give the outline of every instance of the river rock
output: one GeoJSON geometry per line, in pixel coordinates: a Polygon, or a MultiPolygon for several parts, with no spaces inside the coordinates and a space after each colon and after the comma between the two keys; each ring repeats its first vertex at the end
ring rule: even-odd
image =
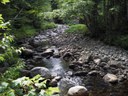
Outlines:
{"type": "Polygon", "coordinates": [[[50,83],[50,86],[53,87],[57,87],[57,85],[58,81],[56,79],[52,79],[50,83]]]}
{"type": "Polygon", "coordinates": [[[30,74],[29,70],[22,69],[20,70],[21,76],[28,76],[26,77],[30,76],[30,74]]]}
{"type": "Polygon", "coordinates": [[[45,38],[35,38],[31,43],[31,45],[35,46],[33,47],[45,46],[49,44],[49,39],[45,38]]]}
{"type": "Polygon", "coordinates": [[[84,54],[80,57],[78,61],[84,64],[85,63],[87,63],[91,61],[91,55],[89,54],[85,54],[87,53],[84,54]]]}
{"type": "Polygon", "coordinates": [[[69,89],[77,84],[74,84],[76,83],[71,80],[66,78],[62,78],[64,79],[61,79],[60,83],[59,81],[59,86],[58,86],[60,90],[60,94],[63,96],[67,95],[69,89]]]}
{"type": "Polygon", "coordinates": [[[75,72],[74,75],[77,76],[85,76],[89,73],[85,71],[77,71],[79,72],[75,72]]]}
{"type": "Polygon", "coordinates": [[[54,53],[53,58],[60,58],[61,57],[59,53],[54,53]]]}
{"type": "Polygon", "coordinates": [[[61,79],[61,76],[57,76],[51,80],[50,85],[50,86],[55,87],[57,87],[58,83],[61,79]]]}
{"type": "Polygon", "coordinates": [[[50,49],[46,49],[46,51],[45,51],[41,54],[43,57],[52,56],[54,52],[54,50],[49,48],[50,49]]]}
{"type": "Polygon", "coordinates": [[[103,77],[104,81],[110,83],[114,83],[118,82],[118,79],[116,75],[108,73],[109,74],[107,74],[103,77]]]}
{"type": "Polygon", "coordinates": [[[41,61],[43,59],[42,56],[38,55],[34,56],[33,55],[33,59],[36,61],[40,61],[39,60],[41,61]]]}
{"type": "Polygon", "coordinates": [[[97,65],[101,63],[101,59],[99,58],[97,58],[93,60],[96,65],[97,63],[97,65]]]}
{"type": "Polygon", "coordinates": [[[22,51],[22,55],[26,57],[32,57],[34,53],[34,51],[30,49],[25,49],[22,51]]]}
{"type": "Polygon", "coordinates": [[[72,57],[72,53],[71,52],[68,52],[64,53],[65,54],[61,57],[65,60],[66,60],[72,57]]]}
{"type": "Polygon", "coordinates": [[[89,96],[88,91],[84,86],[73,86],[75,87],[71,87],[68,91],[67,96],[89,96]]]}
{"type": "Polygon", "coordinates": [[[35,67],[33,66],[35,65],[27,64],[26,64],[25,68],[26,70],[30,70],[35,67]]]}
{"type": "Polygon", "coordinates": [[[33,49],[33,47],[31,45],[27,44],[22,44],[21,46],[28,49],[33,49]]]}
{"type": "Polygon", "coordinates": [[[56,76],[54,79],[58,81],[59,81],[63,78],[60,76],[56,76]]]}
{"type": "Polygon", "coordinates": [[[87,74],[90,76],[96,76],[101,74],[96,70],[94,70],[90,72],[87,74]]]}
{"type": "Polygon", "coordinates": [[[51,78],[51,74],[49,70],[50,69],[48,69],[44,67],[36,67],[30,70],[30,76],[33,77],[39,74],[40,75],[43,77],[47,79],[51,78]]]}
{"type": "Polygon", "coordinates": [[[121,66],[118,61],[114,60],[111,60],[107,63],[109,63],[110,67],[119,68],[121,66]]]}
{"type": "Polygon", "coordinates": [[[71,69],[75,69],[77,66],[74,64],[70,64],[69,67],[71,69]]]}
{"type": "Polygon", "coordinates": [[[103,59],[100,61],[105,62],[107,63],[110,59],[110,58],[106,56],[101,58],[103,59]]]}

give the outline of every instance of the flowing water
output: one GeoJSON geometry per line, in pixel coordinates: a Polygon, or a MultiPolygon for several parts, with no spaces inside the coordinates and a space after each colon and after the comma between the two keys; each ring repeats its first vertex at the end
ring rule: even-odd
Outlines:
{"type": "MultiPolygon", "coordinates": [[[[60,58],[56,58],[50,57],[49,59],[45,58],[43,60],[43,65],[41,66],[44,66],[50,70],[52,74],[56,76],[61,76],[64,80],[64,78],[69,80],[73,82],[75,82],[76,85],[81,85],[82,83],[82,81],[80,77],[72,76],[72,72],[68,67],[69,64],[60,58]]],[[[45,38],[45,40],[53,38],[53,40],[55,36],[56,37],[64,32],[68,27],[64,25],[58,25],[57,28],[51,29],[46,30],[34,38],[37,42],[43,41],[45,38]]],[[[55,53],[58,53],[58,48],[57,50],[56,46],[52,46],[52,43],[51,45],[47,45],[52,47],[49,47],[54,50],[55,53]]]]}

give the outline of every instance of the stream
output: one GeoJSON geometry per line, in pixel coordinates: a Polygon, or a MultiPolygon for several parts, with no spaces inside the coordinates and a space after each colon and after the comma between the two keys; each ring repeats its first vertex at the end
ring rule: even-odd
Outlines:
{"type": "MultiPolygon", "coordinates": [[[[65,25],[58,25],[57,28],[51,29],[46,30],[41,32],[36,36],[26,40],[26,44],[24,44],[26,48],[30,49],[31,50],[27,50],[27,55],[31,55],[30,56],[26,61],[27,64],[34,65],[34,67],[45,67],[49,69],[53,77],[54,76],[61,76],[62,78],[60,82],[58,82],[58,85],[61,90],[62,91],[66,91],[63,93],[67,94],[66,93],[70,87],[77,85],[85,86],[90,92],[92,94],[89,96],[128,96],[127,90],[128,86],[127,77],[128,79],[128,69],[127,71],[128,65],[128,56],[127,51],[111,46],[106,45],[101,42],[97,41],[94,41],[94,40],[87,37],[85,38],[79,37],[79,35],[72,34],[74,36],[62,35],[67,28],[69,28],[65,25]],[[77,64],[79,65],[74,65],[70,62],[67,62],[63,57],[64,53],[71,53],[72,55],[75,59],[77,64]],[[52,55],[43,57],[42,54],[47,49],[53,50],[54,51],[52,55]],[[109,83],[109,79],[106,79],[107,81],[103,78],[107,73],[111,73],[110,78],[114,84],[114,85],[109,83]],[[88,58],[89,61],[85,63],[85,62],[81,64],[82,60],[86,61],[86,57],[88,57],[91,56],[91,59],[88,58]],[[60,55],[60,57],[54,57],[55,53],[60,55]],[[59,54],[61,50],[62,52],[63,50],[63,54],[59,54]],[[70,69],[69,66],[71,67],[74,69],[70,69]],[[32,54],[34,56],[31,58],[32,54]]],[[[71,57],[67,57],[68,60],[71,57]]]]}

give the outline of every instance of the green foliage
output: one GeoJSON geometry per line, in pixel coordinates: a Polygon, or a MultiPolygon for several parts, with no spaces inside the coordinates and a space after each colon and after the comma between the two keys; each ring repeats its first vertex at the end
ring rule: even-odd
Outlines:
{"type": "Polygon", "coordinates": [[[44,30],[51,29],[56,27],[56,24],[53,22],[44,22],[46,23],[42,23],[42,25],[41,29],[44,30]]]}
{"type": "Polygon", "coordinates": [[[68,27],[70,28],[65,31],[68,33],[77,33],[86,35],[89,34],[89,31],[87,27],[85,26],[87,25],[81,24],[75,24],[77,25],[72,25],[68,27]]]}
{"type": "Polygon", "coordinates": [[[29,37],[33,36],[37,34],[36,29],[34,27],[27,25],[25,25],[19,29],[15,29],[15,32],[13,29],[14,36],[17,38],[15,39],[20,39],[29,37]]]}
{"type": "Polygon", "coordinates": [[[19,58],[18,56],[21,52],[21,47],[20,49],[16,49],[13,45],[12,47],[13,38],[10,34],[8,37],[5,33],[4,38],[2,38],[2,40],[0,42],[0,48],[4,49],[3,50],[3,52],[0,52],[3,54],[0,54],[0,64],[3,64],[5,62],[9,64],[9,65],[16,64],[19,58]]]}
{"type": "Polygon", "coordinates": [[[8,95],[13,96],[50,96],[55,92],[59,92],[58,88],[57,87],[53,88],[49,87],[47,90],[46,85],[47,80],[44,78],[43,78],[39,75],[36,76],[32,78],[32,79],[28,77],[22,77],[12,81],[10,83],[4,82],[1,83],[0,90],[0,96],[10,96],[8,95]],[[11,94],[13,95],[10,95],[11,94]]]}
{"type": "Polygon", "coordinates": [[[23,61],[19,59],[16,64],[15,64],[12,66],[7,69],[9,70],[7,70],[2,74],[0,76],[1,80],[0,78],[0,82],[6,81],[10,81],[10,80],[18,78],[20,75],[20,74],[19,70],[23,68],[25,67],[23,66],[25,66],[23,61]]]}
{"type": "Polygon", "coordinates": [[[0,0],[1,3],[5,4],[11,1],[9,0],[0,0]]]}
{"type": "Polygon", "coordinates": [[[128,35],[124,36],[117,37],[114,41],[115,42],[111,42],[115,44],[113,45],[116,45],[120,47],[122,47],[126,49],[128,49],[128,35]]]}

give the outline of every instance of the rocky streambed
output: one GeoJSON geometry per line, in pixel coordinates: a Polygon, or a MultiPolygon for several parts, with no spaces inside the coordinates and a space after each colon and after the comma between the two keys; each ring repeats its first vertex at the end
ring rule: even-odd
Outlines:
{"type": "Polygon", "coordinates": [[[99,41],[91,39],[88,37],[83,37],[82,35],[78,34],[67,34],[63,32],[68,28],[66,25],[58,25],[58,27],[53,29],[49,29],[42,32],[41,31],[39,35],[20,41],[21,46],[25,48],[21,57],[25,59],[26,65],[26,69],[22,70],[21,71],[22,75],[31,76],[31,77],[37,74],[41,74],[44,78],[49,78],[51,86],[59,86],[59,87],[61,91],[61,95],[64,96],[69,92],[69,96],[88,96],[86,95],[73,95],[76,93],[82,88],[82,92],[86,93],[88,89],[88,93],[92,96],[128,96],[128,78],[127,80],[128,74],[128,55],[127,51],[122,49],[111,46],[106,45],[99,41]],[[76,89],[71,89],[70,88],[74,86],[76,86],[76,89]],[[72,90],[76,90],[76,91],[72,92],[72,90]],[[77,85],[81,85],[82,87],[81,87],[77,85]]]}

